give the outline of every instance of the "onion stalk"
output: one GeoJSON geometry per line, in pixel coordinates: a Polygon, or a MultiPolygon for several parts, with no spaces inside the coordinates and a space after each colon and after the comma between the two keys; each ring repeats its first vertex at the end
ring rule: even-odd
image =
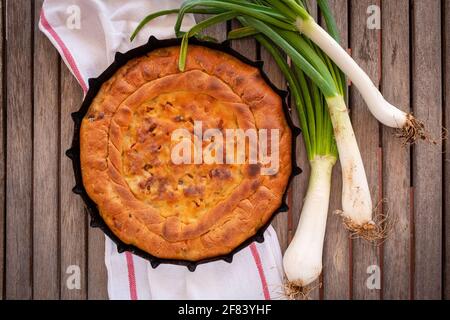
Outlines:
{"type": "Polygon", "coordinates": [[[330,194],[332,169],[337,160],[334,156],[316,156],[310,160],[311,174],[309,180],[307,192],[305,197],[299,223],[295,234],[283,257],[283,265],[287,280],[285,284],[285,290],[288,297],[292,299],[297,298],[301,298],[308,295],[310,286],[318,279],[322,272],[322,259],[330,194]]]}
{"type": "MultiPolygon", "coordinates": [[[[337,150],[334,138],[331,121],[324,97],[314,83],[307,81],[302,71],[297,68],[290,69],[284,57],[267,37],[260,35],[256,35],[256,40],[267,49],[272,56],[287,80],[292,97],[296,107],[299,120],[311,169],[307,192],[304,201],[297,230],[283,258],[283,265],[287,280],[285,284],[285,290],[288,297],[295,298],[307,296],[309,287],[318,279],[322,271],[322,262],[323,248],[330,197],[332,169],[337,160],[337,150]]],[[[232,37],[238,38],[247,34],[243,27],[242,34],[234,30],[232,37]]]]}

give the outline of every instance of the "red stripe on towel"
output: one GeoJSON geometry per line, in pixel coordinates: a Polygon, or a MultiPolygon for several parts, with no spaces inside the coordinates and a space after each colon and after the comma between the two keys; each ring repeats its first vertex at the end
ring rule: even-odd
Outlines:
{"type": "Polygon", "coordinates": [[[266,277],[264,271],[259,253],[259,252],[254,242],[250,245],[250,249],[257,267],[260,278],[264,296],[265,300],[271,300],[270,294],[268,288],[266,277]]]}
{"type": "Polygon", "coordinates": [[[69,64],[76,78],[80,84],[82,88],[85,93],[87,92],[88,88],[79,70],[73,57],[68,49],[62,40],[56,32],[49,23],[45,16],[44,10],[42,8],[40,15],[41,22],[43,27],[49,32],[52,37],[57,43],[61,49],[66,60],[69,64]]]}
{"type": "Polygon", "coordinates": [[[137,300],[137,296],[136,281],[134,263],[132,254],[130,252],[126,252],[125,254],[127,263],[128,275],[129,284],[130,298],[132,300],[137,300]]]}

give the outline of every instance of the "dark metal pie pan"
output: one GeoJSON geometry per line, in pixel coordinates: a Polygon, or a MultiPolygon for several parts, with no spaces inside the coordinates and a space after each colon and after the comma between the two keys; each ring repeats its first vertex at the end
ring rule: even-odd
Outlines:
{"type": "MultiPolygon", "coordinates": [[[[131,50],[125,53],[116,53],[114,61],[99,77],[89,79],[89,89],[84,99],[80,109],[76,112],[72,113],[72,118],[74,122],[74,133],[71,148],[66,151],[66,155],[72,160],[74,173],[76,184],[73,190],[74,193],[80,195],[85,203],[86,209],[90,216],[90,227],[99,228],[111,239],[116,243],[119,252],[123,252],[128,251],[149,261],[152,267],[155,268],[162,264],[170,264],[186,266],[192,273],[198,265],[220,260],[232,263],[235,254],[255,241],[259,243],[264,242],[264,233],[269,226],[276,215],[280,213],[288,211],[287,198],[287,187],[283,197],[283,201],[281,205],[273,214],[271,219],[264,226],[260,228],[256,234],[245,241],[228,254],[193,262],[184,260],[164,259],[153,256],[146,252],[132,245],[125,244],[114,234],[106,224],[100,215],[96,205],[87,193],[83,185],[82,178],[80,160],[80,146],[79,135],[81,123],[93,100],[96,96],[104,82],[114,75],[116,71],[124,65],[130,60],[146,54],[154,50],[165,47],[175,46],[181,44],[181,39],[159,40],[152,36],[146,44],[131,50]]],[[[276,92],[280,95],[283,101],[283,107],[287,121],[292,132],[292,172],[289,181],[289,185],[293,178],[301,173],[301,169],[297,165],[295,155],[296,145],[296,141],[301,132],[299,128],[294,125],[290,116],[290,111],[286,102],[288,98],[288,93],[277,88],[269,79],[263,70],[263,61],[252,61],[243,56],[231,48],[228,41],[219,44],[215,43],[202,41],[195,39],[191,39],[189,43],[203,46],[228,53],[245,63],[259,69],[264,79],[271,87],[276,92]]]]}

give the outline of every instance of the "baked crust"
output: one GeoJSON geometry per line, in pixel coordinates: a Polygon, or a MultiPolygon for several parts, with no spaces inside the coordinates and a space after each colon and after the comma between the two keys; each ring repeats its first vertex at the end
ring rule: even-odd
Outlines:
{"type": "Polygon", "coordinates": [[[225,53],[200,46],[190,45],[185,72],[180,73],[178,67],[179,47],[162,48],[130,61],[103,84],[82,122],[80,133],[80,156],[83,181],[86,191],[96,204],[103,219],[113,232],[124,242],[135,246],[159,258],[195,261],[227,254],[257,232],[270,218],[281,203],[291,172],[291,132],[285,118],[281,98],[265,83],[258,70],[225,53]],[[262,176],[259,166],[249,164],[247,159],[242,165],[215,164],[174,165],[170,158],[174,142],[170,140],[172,131],[183,127],[192,133],[194,121],[202,121],[203,130],[210,128],[243,129],[279,129],[279,172],[272,176],[262,176]]]}

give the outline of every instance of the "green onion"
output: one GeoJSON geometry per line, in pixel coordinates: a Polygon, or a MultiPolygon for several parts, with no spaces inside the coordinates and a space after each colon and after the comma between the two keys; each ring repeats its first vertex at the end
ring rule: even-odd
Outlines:
{"type": "Polygon", "coordinates": [[[193,27],[187,32],[183,36],[180,51],[179,67],[180,71],[184,71],[186,62],[188,46],[188,39],[193,36],[210,26],[226,21],[230,20],[236,17],[238,15],[234,12],[225,12],[220,14],[219,14],[203,21],[199,23],[193,27]]]}
{"type": "Polygon", "coordinates": [[[184,2],[180,8],[180,11],[175,26],[175,30],[176,34],[180,31],[181,25],[185,14],[190,10],[197,6],[208,7],[218,9],[228,10],[233,11],[240,14],[240,15],[252,17],[261,21],[263,21],[278,27],[284,29],[295,31],[296,29],[295,25],[291,23],[287,23],[272,16],[266,13],[264,7],[257,9],[250,7],[246,6],[252,3],[243,3],[247,1],[242,1],[242,4],[232,3],[234,2],[228,2],[204,0],[189,0],[184,2]]]}
{"type": "Polygon", "coordinates": [[[238,28],[233,30],[229,32],[227,38],[230,40],[239,39],[251,36],[254,36],[260,33],[252,27],[241,27],[243,28],[238,28]]]}
{"type": "MultiPolygon", "coordinates": [[[[179,10],[180,9],[172,9],[168,10],[165,10],[153,13],[145,17],[138,25],[132,34],[129,41],[133,41],[142,28],[151,21],[161,16],[163,16],[171,14],[178,14],[179,10]]],[[[223,12],[222,10],[208,9],[203,9],[199,8],[201,9],[195,9],[188,11],[188,13],[199,14],[218,14],[223,12]]]]}

